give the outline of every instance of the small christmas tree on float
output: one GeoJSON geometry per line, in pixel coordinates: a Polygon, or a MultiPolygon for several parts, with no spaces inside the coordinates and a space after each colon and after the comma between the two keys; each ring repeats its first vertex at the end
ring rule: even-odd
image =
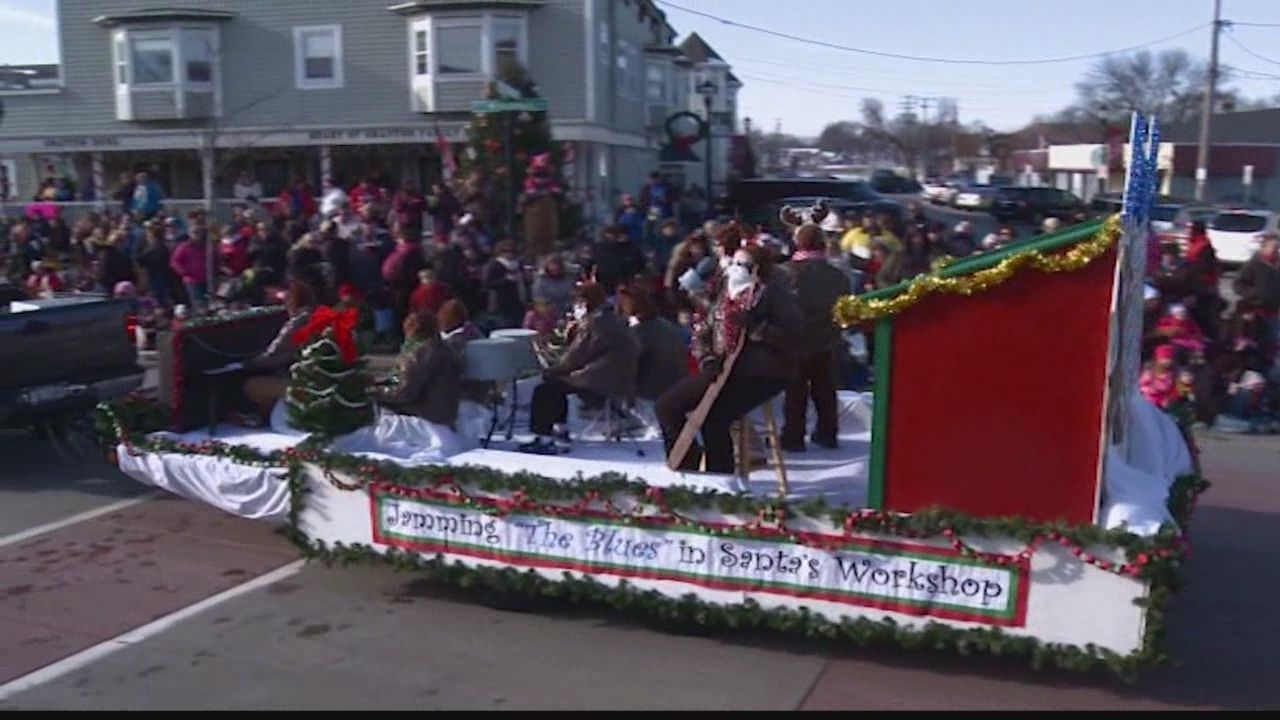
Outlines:
{"type": "Polygon", "coordinates": [[[338,310],[321,306],[315,310],[308,324],[293,334],[294,343],[302,348],[300,360],[293,365],[286,401],[289,423],[299,429],[329,437],[346,434],[372,423],[374,415],[372,403],[367,394],[369,379],[364,370],[365,364],[356,342],[355,332],[358,321],[356,309],[338,310]]]}

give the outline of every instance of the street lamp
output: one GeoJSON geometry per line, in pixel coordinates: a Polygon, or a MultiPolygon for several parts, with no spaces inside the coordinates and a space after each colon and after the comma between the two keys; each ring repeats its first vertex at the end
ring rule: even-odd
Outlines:
{"type": "Polygon", "coordinates": [[[708,78],[696,86],[696,92],[703,97],[707,125],[706,150],[706,191],[709,215],[713,205],[712,176],[713,131],[712,114],[712,103],[719,90],[713,79],[708,78]]]}

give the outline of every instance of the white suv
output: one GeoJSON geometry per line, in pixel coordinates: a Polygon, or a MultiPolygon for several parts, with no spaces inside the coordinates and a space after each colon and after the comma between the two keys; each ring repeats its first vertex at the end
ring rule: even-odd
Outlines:
{"type": "Polygon", "coordinates": [[[1235,265],[1242,264],[1250,259],[1259,247],[1263,238],[1268,235],[1280,234],[1280,215],[1271,211],[1259,210],[1229,210],[1217,213],[1208,223],[1207,232],[1210,241],[1220,262],[1235,265]]]}

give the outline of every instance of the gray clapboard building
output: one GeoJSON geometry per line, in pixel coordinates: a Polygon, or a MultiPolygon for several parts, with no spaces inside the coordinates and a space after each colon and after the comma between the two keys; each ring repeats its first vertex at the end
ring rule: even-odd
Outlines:
{"type": "MultiPolygon", "coordinates": [[[[440,176],[440,139],[461,144],[471,108],[506,61],[517,61],[527,68],[549,106],[554,136],[572,148],[569,176],[593,216],[603,218],[620,192],[635,192],[657,164],[665,117],[688,103],[700,68],[675,46],[676,31],[651,0],[73,0],[59,0],[58,20],[61,60],[54,80],[0,83],[0,168],[4,168],[9,200],[30,198],[47,178],[63,179],[77,202],[106,203],[126,172],[147,167],[172,199],[228,198],[238,173],[248,170],[271,198],[298,176],[317,188],[325,176],[349,186],[368,173],[380,173],[389,184],[410,177],[422,184],[440,176]]],[[[19,79],[35,71],[11,68],[9,74],[19,79]]]]}

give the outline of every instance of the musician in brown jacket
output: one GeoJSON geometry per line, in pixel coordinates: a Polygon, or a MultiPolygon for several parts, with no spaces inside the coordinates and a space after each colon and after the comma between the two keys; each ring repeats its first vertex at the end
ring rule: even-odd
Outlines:
{"type": "Polygon", "coordinates": [[[250,426],[260,426],[267,421],[276,402],[285,396],[288,387],[291,367],[298,358],[299,347],[294,343],[293,335],[309,323],[315,304],[315,294],[310,285],[294,279],[288,287],[285,304],[289,317],[269,346],[261,353],[244,363],[244,370],[247,376],[243,388],[244,395],[256,410],[257,416],[243,415],[238,420],[239,424],[250,426]]]}
{"type": "Polygon", "coordinates": [[[461,360],[441,336],[436,316],[429,313],[414,313],[406,317],[402,327],[407,340],[397,360],[395,376],[399,381],[389,385],[380,385],[370,388],[370,394],[377,402],[402,415],[413,415],[439,425],[455,428],[461,394],[461,360]]]}
{"type": "Polygon", "coordinates": [[[581,285],[574,310],[577,327],[561,361],[544,372],[544,382],[534,389],[531,402],[530,425],[537,438],[532,442],[520,446],[521,451],[542,454],[554,454],[564,451],[556,446],[555,440],[567,441],[567,395],[578,394],[594,400],[609,398],[629,400],[634,394],[639,346],[626,323],[607,303],[604,288],[593,281],[581,285]]]}
{"type": "Polygon", "coordinates": [[[796,371],[794,348],[803,319],[786,279],[772,277],[765,248],[751,245],[735,251],[716,295],[695,325],[693,354],[699,363],[699,374],[680,381],[660,397],[655,408],[669,456],[690,415],[723,370],[739,342],[743,343],[726,381],[701,424],[700,431],[705,451],[695,444],[679,463],[681,470],[697,470],[704,451],[708,473],[732,473],[734,469],[730,425],[757,406],[782,392],[796,371]]]}

